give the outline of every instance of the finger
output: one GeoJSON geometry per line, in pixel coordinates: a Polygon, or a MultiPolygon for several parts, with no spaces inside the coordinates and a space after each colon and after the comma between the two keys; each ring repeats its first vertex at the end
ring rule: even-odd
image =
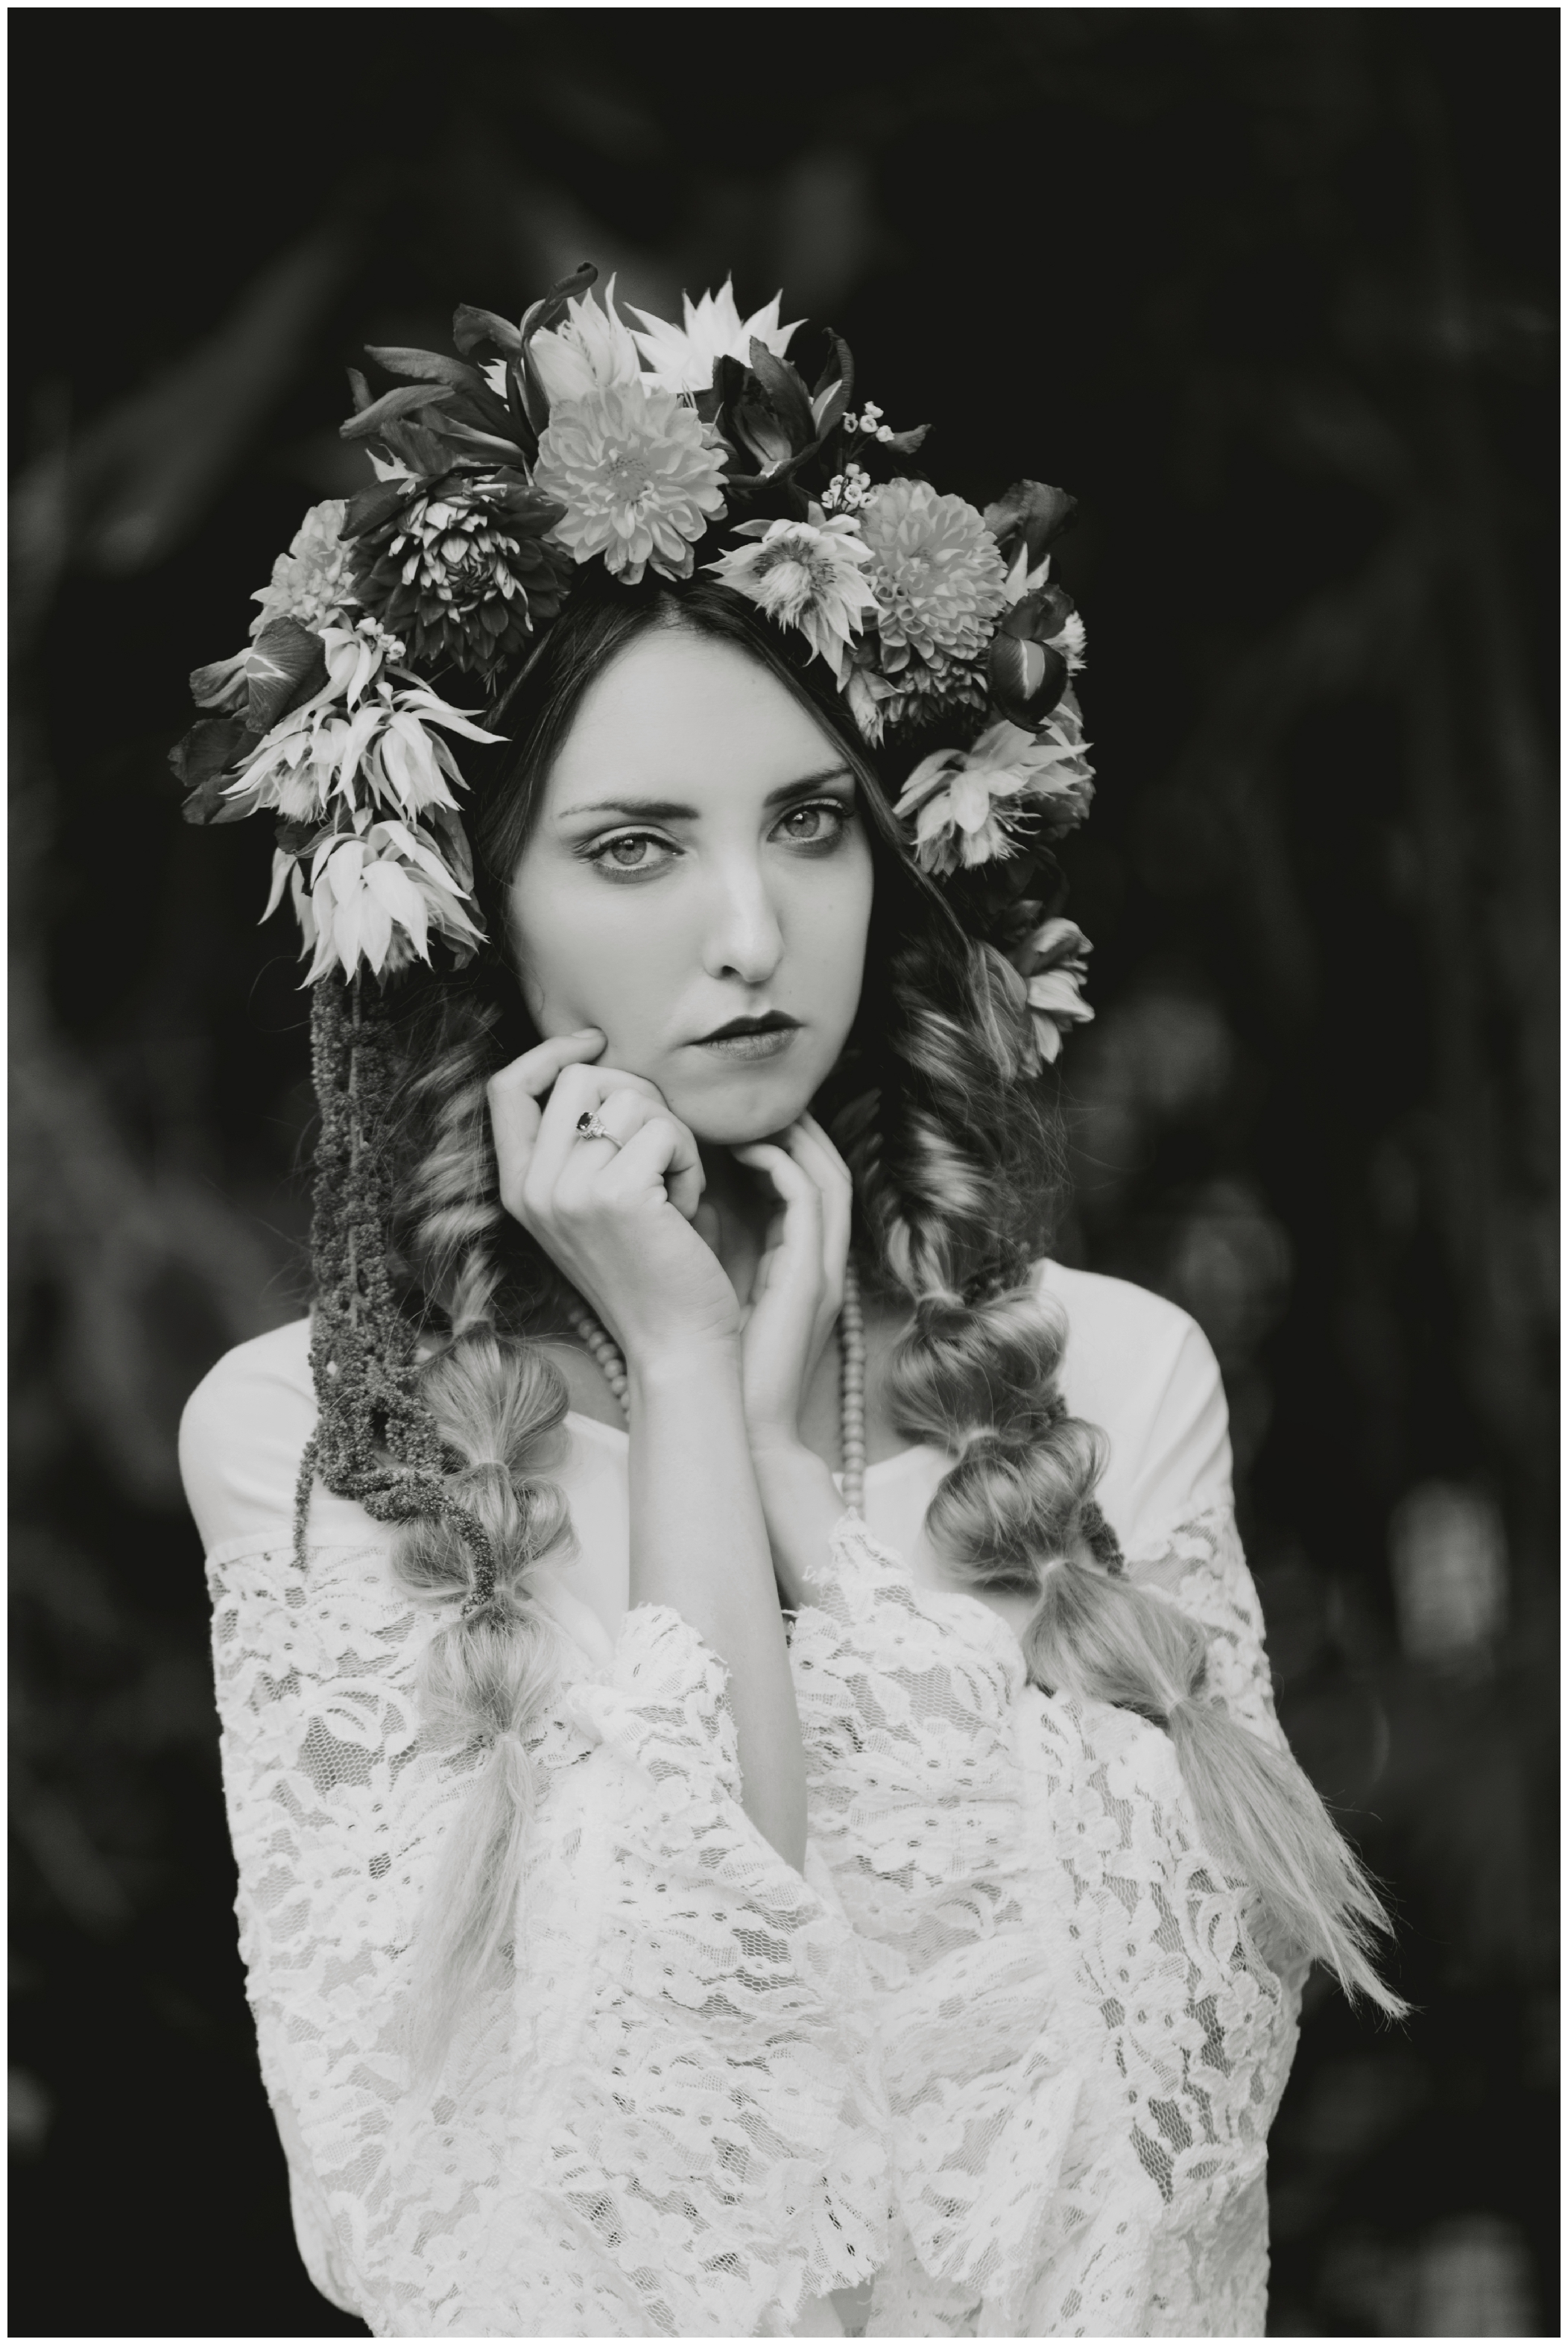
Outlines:
{"type": "Polygon", "coordinates": [[[766,1142],[734,1149],[734,1157],[768,1177],[784,1205],[784,1224],[780,1241],[781,1248],[794,1257],[804,1271],[808,1260],[814,1281],[821,1277],[822,1197],[816,1183],[786,1149],[766,1142]]]}
{"type": "Polygon", "coordinates": [[[699,1172],[694,1142],[686,1128],[667,1112],[652,1115],[604,1168],[598,1181],[599,1194],[611,1204],[628,1204],[661,1188],[669,1203],[671,1186],[682,1172],[699,1172]]]}
{"type": "Polygon", "coordinates": [[[523,1053],[490,1080],[485,1090],[495,1142],[502,1201],[510,1205],[509,1191],[515,1192],[527,1172],[541,1124],[541,1097],[551,1089],[566,1066],[592,1059],[606,1046],[602,1030],[589,1028],[574,1034],[553,1038],[523,1053]]]}
{"type": "Polygon", "coordinates": [[[721,1226],[716,1208],[705,1201],[699,1204],[692,1217],[694,1229],[706,1245],[715,1254],[719,1251],[721,1226]]]}
{"type": "Polygon", "coordinates": [[[823,1271],[826,1300],[835,1314],[842,1303],[853,1213],[853,1184],[848,1170],[814,1119],[802,1117],[786,1139],[792,1155],[816,1184],[822,1199],[823,1271]]]}
{"type": "MultiPolygon", "coordinates": [[[[572,1121],[568,1150],[556,1183],[557,1194],[580,1193],[579,1175],[602,1173],[610,1164],[616,1150],[623,1150],[649,1122],[660,1119],[673,1126],[677,1140],[663,1175],[668,1198],[687,1221],[693,1218],[706,1182],[697,1144],[688,1127],[671,1114],[656,1087],[640,1078],[628,1078],[624,1088],[609,1091],[592,1111],[609,1136],[609,1142],[582,1139],[572,1121]]],[[[611,1070],[590,1069],[587,1074],[611,1079],[611,1070]]],[[[545,1142],[541,1139],[541,1155],[545,1155],[545,1142]]],[[[565,1102],[568,1114],[573,1101],[565,1102]]]]}
{"type": "Polygon", "coordinates": [[[853,1174],[825,1130],[814,1117],[808,1113],[804,1113],[797,1121],[796,1128],[809,1136],[843,1185],[853,1190],[853,1174]]]}
{"type": "Polygon", "coordinates": [[[600,1114],[612,1095],[627,1091],[645,1100],[652,1109],[663,1112],[663,1101],[655,1086],[642,1078],[611,1066],[577,1063],[563,1067],[542,1112],[529,1183],[531,1207],[539,1211],[553,1193],[567,1166],[593,1143],[585,1142],[576,1128],[584,1112],[600,1114]]]}

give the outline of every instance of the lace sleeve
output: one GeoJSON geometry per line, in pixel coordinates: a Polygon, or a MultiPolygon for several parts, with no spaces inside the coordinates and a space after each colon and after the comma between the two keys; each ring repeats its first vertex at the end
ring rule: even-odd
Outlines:
{"type": "Polygon", "coordinates": [[[833,1572],[796,1624],[795,1674],[811,1762],[813,1820],[878,1975],[878,2031],[889,2109],[897,2224],[892,2265],[877,2287],[868,2334],[1259,2334],[1266,2257],[1262,2146],[1293,2046],[1294,1996],[1260,1958],[1244,1925],[1245,1893],[1223,1878],[1202,1850],[1168,1737],[1138,1718],[1096,1702],[1074,1706],[1026,1685],[1016,1639],[987,1607],[914,1589],[895,1559],[851,1527],[835,1539],[833,1572]]]}
{"type": "Polygon", "coordinates": [[[1276,1717],[1260,1603],[1244,1557],[1229,1501],[1210,1506],[1151,1544],[1144,1554],[1129,1559],[1128,1571],[1138,1583],[1162,1590],[1208,1631],[1210,1689],[1236,1719],[1278,1750],[1288,1747],[1276,1717]]]}
{"type": "Polygon", "coordinates": [[[1049,1822],[1052,1861],[1040,1871],[1066,1925],[1057,1976],[1057,2009],[1043,2039],[1078,2076],[1074,2120],[1017,2301],[1027,2334],[1260,2334],[1266,2281],[1265,2141],[1294,2053],[1299,1980],[1281,1980],[1261,1957],[1247,1929],[1248,1892],[1225,1878],[1201,1845],[1168,1737],[1138,1718],[1097,1703],[1077,1704],[1031,1695],[1023,1755],[1036,1787],[1031,1811],[1049,1822]]]}
{"type": "Polygon", "coordinates": [[[411,2091],[403,2046],[420,1914],[479,1751],[425,1744],[412,1686],[429,1627],[393,1582],[379,1550],[315,1551],[301,1584],[284,1548],[217,1560],[212,1570],[226,1788],[240,1879],[242,1941],[265,2076],[289,2162],[302,2249],[317,2285],[384,2336],[744,2335],[785,2330],[804,2300],[859,2281],[879,2260],[885,2225],[885,2127],[875,2101],[853,1941],[840,1914],[775,1854],[738,1806],[733,1722],[722,1663],[673,1611],[634,1610],[602,1670],[560,1686],[530,1740],[536,1789],[512,1940],[470,2008],[433,2099],[411,2091]]]}

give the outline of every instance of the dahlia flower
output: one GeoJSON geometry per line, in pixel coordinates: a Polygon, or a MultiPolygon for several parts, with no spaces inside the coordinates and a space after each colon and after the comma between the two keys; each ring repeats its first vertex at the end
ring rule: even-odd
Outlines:
{"type": "Polygon", "coordinates": [[[1025,978],[1037,1042],[1043,1061],[1052,1064],[1059,1055],[1063,1040],[1074,1025],[1090,1020],[1095,1013],[1082,999],[1080,989],[1087,979],[1087,956],[1093,947],[1079,928],[1064,918],[1048,919],[1015,958],[1025,978]]]}
{"type": "Polygon", "coordinates": [[[615,279],[612,275],[604,291],[602,310],[587,292],[569,303],[566,319],[560,327],[533,334],[529,348],[551,405],[583,398],[595,390],[619,383],[640,381],[642,366],[632,333],[616,313],[614,303],[615,279]]]}
{"type": "Polygon", "coordinates": [[[526,645],[538,623],[555,617],[570,574],[564,558],[546,536],[558,517],[558,507],[531,489],[496,481],[448,481],[430,493],[413,495],[386,520],[353,540],[360,601],[388,626],[407,639],[413,658],[431,665],[446,661],[486,677],[526,645]]]}
{"type": "Polygon", "coordinates": [[[428,961],[431,928],[465,959],[482,934],[463,908],[469,898],[430,841],[396,819],[374,821],[360,808],[348,831],[329,833],[310,850],[309,883],[302,858],[279,848],[274,855],[272,887],[264,919],[272,915],[288,883],[311,962],[304,982],[313,983],[338,961],[346,978],[353,978],[361,957],[378,976],[406,967],[416,955],[428,961]]]}
{"type": "Polygon", "coordinates": [[[776,624],[798,628],[843,687],[849,666],[849,647],[875,601],[862,569],[870,557],[854,521],[846,517],[825,518],[820,507],[813,507],[813,519],[804,523],[784,519],[744,524],[738,534],[761,540],[729,551],[707,566],[726,584],[758,604],[776,624]]]}
{"type": "Polygon", "coordinates": [[[580,564],[602,554],[608,569],[630,586],[640,581],[647,565],[669,578],[687,578],[693,566],[693,546],[723,513],[722,449],[713,430],[670,391],[619,382],[556,408],[541,440],[534,480],[537,489],[567,507],[554,534],[580,564]]]}
{"type": "Polygon", "coordinates": [[[706,293],[696,305],[683,293],[683,326],[678,327],[640,310],[632,309],[649,330],[632,334],[650,371],[647,379],[651,386],[673,392],[698,393],[710,389],[717,359],[727,354],[747,364],[754,336],[776,356],[783,357],[799,321],[784,327],[778,322],[782,294],[743,320],[733,291],[733,279],[727,279],[719,294],[706,293]]]}
{"type": "Polygon", "coordinates": [[[450,784],[463,779],[443,731],[486,745],[499,740],[393,664],[402,648],[379,629],[328,629],[323,635],[329,678],[321,692],[289,714],[266,736],[226,796],[239,815],[271,809],[295,823],[319,820],[337,797],[357,811],[379,805],[414,819],[432,807],[456,809],[450,784]]]}
{"type": "Polygon", "coordinates": [[[861,529],[874,557],[872,581],[876,595],[881,673],[893,688],[887,715],[899,722],[922,697],[984,705],[981,663],[996,620],[1006,605],[1006,568],[995,539],[975,509],[956,495],[941,495],[924,482],[898,478],[878,489],[860,510],[861,529]]]}
{"type": "Polygon", "coordinates": [[[915,820],[915,852],[921,868],[940,877],[1013,854],[1024,838],[1059,836],[1083,819],[1091,792],[1081,737],[1075,744],[1066,736],[1038,738],[1005,721],[989,727],[968,751],[944,749],[924,758],[908,777],[895,811],[902,820],[915,820]]]}
{"type": "Polygon", "coordinates": [[[329,499],[310,508],[287,551],[276,558],[269,584],[250,598],[262,606],[248,628],[252,639],[274,618],[287,616],[315,631],[341,619],[357,603],[353,576],[353,547],[339,535],[347,509],[345,499],[329,499]]]}

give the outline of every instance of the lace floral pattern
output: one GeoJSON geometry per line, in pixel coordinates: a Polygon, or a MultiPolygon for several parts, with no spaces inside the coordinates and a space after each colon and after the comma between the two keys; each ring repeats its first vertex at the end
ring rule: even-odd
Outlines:
{"type": "Polygon", "coordinates": [[[300,2249],[319,2287],[383,2335],[739,2335],[784,2331],[803,2300],[861,2279],[881,2254],[884,2121],[870,2090],[853,1944],[826,1881],[809,1886],[757,1835],[739,1807],[735,1741],[721,1664],[673,1612],[633,1610],[603,1671],[572,1664],[531,1746],[540,1791],[509,1967],[470,2016],[433,2103],[410,2095],[401,2047],[413,1924],[442,1839],[482,1752],[430,1749],[420,1736],[412,1683],[432,1622],[399,1588],[379,1547],[317,1548],[302,1584],[284,1544],[217,1552],[209,1564],[226,1788],[240,1882],[241,1941],[266,2081],[289,2162],[300,2249]]]}
{"type": "MultiPolygon", "coordinates": [[[[1202,1848],[1168,1738],[1140,1719],[1101,1704],[1068,1702],[1027,1686],[1013,1634],[978,1600],[916,1590],[900,1561],[846,1522],[792,1644],[810,1772],[813,1828],[876,1971],[878,2037],[889,2101],[897,2218],[890,2261],[875,2286],[868,2335],[1261,2334],[1267,2277],[1265,2139],[1294,2050],[1297,1985],[1270,1971],[1247,1933],[1245,1891],[1224,1879],[1202,1848]]],[[[1163,1563],[1233,1660],[1220,1690],[1240,1704],[1268,1702],[1259,1621],[1234,1536],[1219,1520],[1183,1530],[1163,1563]]]]}
{"type": "Polygon", "coordinates": [[[1144,1547],[1128,1560],[1130,1576],[1138,1583],[1161,1589],[1209,1631],[1209,1689],[1234,1717],[1278,1750],[1288,1748],[1275,1713],[1261,1608],[1243,1553],[1229,1505],[1211,1507],[1144,1547]]]}

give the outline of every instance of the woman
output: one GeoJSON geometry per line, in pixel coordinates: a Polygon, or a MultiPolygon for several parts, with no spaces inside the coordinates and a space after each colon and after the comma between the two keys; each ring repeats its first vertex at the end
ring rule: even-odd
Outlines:
{"type": "Polygon", "coordinates": [[[213,1571],[226,1770],[261,2051],[317,2284],[389,2333],[762,2333],[869,2324],[872,2333],[1243,2332],[1261,2323],[1263,2138],[1286,2074],[1306,1961],[1391,2005],[1363,1952],[1379,1908],[1273,1727],[1256,1605],[1229,1528],[1222,1402],[1202,1339],[1166,1304],[1044,1264],[1051,1157],[1035,1074],[1077,1002],[1080,938],[1027,892],[1089,793],[1069,675],[1083,634],[1044,553],[1071,501],[1029,485],[983,516],[894,470],[919,442],[851,408],[843,345],[812,391],[786,362],[776,306],[743,322],[726,293],[635,339],[574,284],[511,326],[460,310],[460,360],[379,352],[417,387],[360,402],[384,485],[304,531],[263,595],[252,653],[194,680],[214,718],[184,753],[197,817],[270,806],[314,959],[322,1118],[313,1319],[228,1355],[187,1410],[186,1478],[213,1571]],[[443,731],[511,746],[473,785],[471,867],[443,731]],[[494,695],[481,732],[425,684],[420,665],[474,668],[494,695]],[[408,969],[433,926],[470,957],[460,977],[408,969]],[[743,502],[756,517],[700,573],[694,553],[743,502]]]}

